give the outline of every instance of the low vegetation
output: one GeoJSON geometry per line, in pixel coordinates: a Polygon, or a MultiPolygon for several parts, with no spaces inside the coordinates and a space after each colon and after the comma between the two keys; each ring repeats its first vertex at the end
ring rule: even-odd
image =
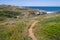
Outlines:
{"type": "MultiPolygon", "coordinates": [[[[28,32],[28,30],[32,20],[36,20],[39,22],[32,28],[34,29],[34,33],[37,39],[40,40],[60,40],[60,11],[58,14],[58,12],[50,14],[46,14],[37,16],[35,16],[34,11],[35,11],[37,10],[29,9],[30,8],[26,9],[25,8],[23,9],[19,9],[19,7],[8,5],[10,6],[5,7],[7,6],[0,6],[0,40],[33,40],[29,37],[28,32]],[[24,14],[25,13],[26,15],[29,11],[29,14],[33,15],[31,17],[23,18],[22,19],[22,14],[24,14]],[[18,19],[15,17],[19,16],[21,18],[18,19]],[[27,13],[27,11],[28,11],[28,12],[27,13]],[[23,12],[24,13],[22,13],[22,12],[23,12]]],[[[25,16],[24,15],[24,17],[25,17],[25,16]]]]}
{"type": "MultiPolygon", "coordinates": [[[[48,16],[48,19],[46,16],[45,20],[43,16],[42,21],[40,21],[36,24],[34,29],[36,30],[34,31],[36,36],[37,36],[38,40],[60,40],[60,31],[59,33],[60,29],[60,20],[59,22],[60,18],[60,15],[59,14],[54,14],[59,16],[56,16],[53,15],[54,17],[49,16],[51,17],[48,16]]],[[[39,20],[41,20],[40,18],[39,20]]]]}

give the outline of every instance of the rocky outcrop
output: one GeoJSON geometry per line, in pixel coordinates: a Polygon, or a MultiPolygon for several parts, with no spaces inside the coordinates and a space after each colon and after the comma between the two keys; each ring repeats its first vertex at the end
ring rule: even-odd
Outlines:
{"type": "Polygon", "coordinates": [[[39,10],[35,12],[35,15],[39,16],[37,15],[47,14],[47,12],[43,10],[39,10]]]}
{"type": "Polygon", "coordinates": [[[47,14],[47,12],[42,10],[38,10],[36,11],[24,12],[23,13],[22,17],[24,18],[28,17],[37,16],[47,14]]]}

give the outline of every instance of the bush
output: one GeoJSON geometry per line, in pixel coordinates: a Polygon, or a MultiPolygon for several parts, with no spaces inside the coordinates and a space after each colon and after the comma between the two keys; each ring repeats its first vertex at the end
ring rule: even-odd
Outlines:
{"type": "Polygon", "coordinates": [[[60,13],[60,11],[55,12],[58,13],[60,13]]]}
{"type": "Polygon", "coordinates": [[[7,18],[4,17],[0,17],[0,21],[3,21],[7,18]]]}
{"type": "Polygon", "coordinates": [[[6,10],[7,11],[2,10],[4,11],[0,11],[0,16],[3,16],[11,18],[15,17],[21,14],[21,12],[10,11],[6,10]]]}

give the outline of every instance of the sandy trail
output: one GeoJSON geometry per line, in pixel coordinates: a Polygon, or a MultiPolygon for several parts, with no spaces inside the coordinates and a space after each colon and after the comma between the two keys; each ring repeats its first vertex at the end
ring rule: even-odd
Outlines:
{"type": "Polygon", "coordinates": [[[29,36],[30,38],[31,36],[32,40],[37,40],[37,39],[34,34],[33,32],[33,28],[37,22],[38,21],[33,20],[31,23],[29,30],[28,28],[29,36]]]}

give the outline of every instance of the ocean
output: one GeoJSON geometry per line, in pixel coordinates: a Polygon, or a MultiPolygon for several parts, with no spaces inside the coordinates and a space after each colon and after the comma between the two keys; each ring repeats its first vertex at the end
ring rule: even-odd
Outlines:
{"type": "Polygon", "coordinates": [[[36,9],[43,10],[47,11],[47,13],[53,12],[60,11],[60,7],[43,7],[33,6],[28,7],[31,8],[36,9]]]}

